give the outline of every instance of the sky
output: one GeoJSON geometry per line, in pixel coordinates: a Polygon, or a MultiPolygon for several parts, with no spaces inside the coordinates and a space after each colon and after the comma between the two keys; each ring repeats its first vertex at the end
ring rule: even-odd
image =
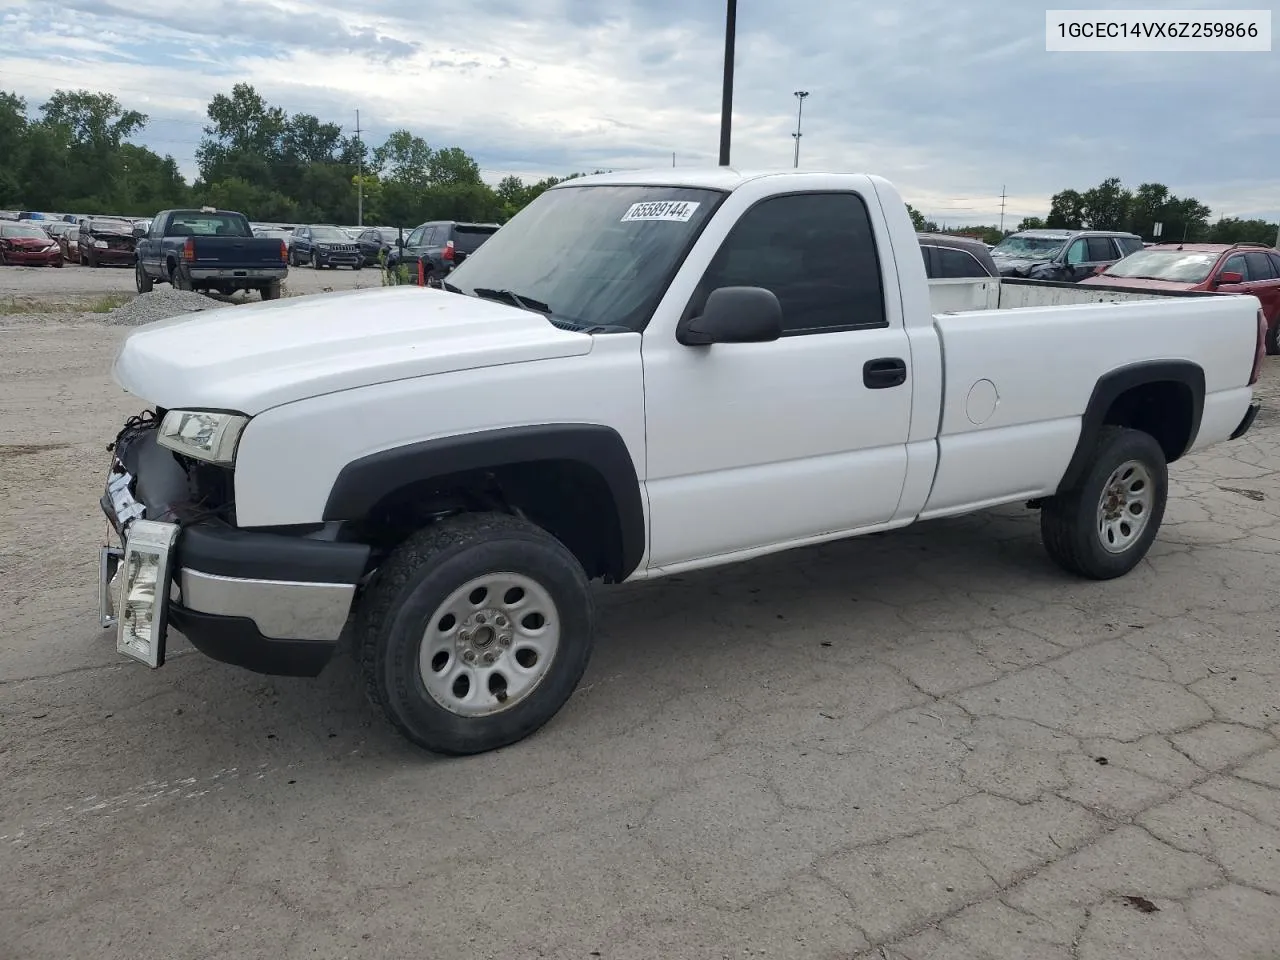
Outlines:
{"type": "MultiPolygon", "coordinates": [[[[243,80],[288,112],[309,112],[353,132],[358,108],[365,140],[374,146],[395,128],[408,127],[434,147],[459,145],[476,158],[486,180],[608,169],[715,164],[718,156],[725,0],[368,0],[342,5],[304,0],[205,0],[194,6],[158,0],[0,0],[0,87],[26,97],[33,110],[56,88],[104,89],[153,119],[136,141],[175,158],[191,180],[207,100],[243,80]]],[[[1046,213],[1051,194],[1068,187],[1084,190],[1113,175],[1130,187],[1152,180],[1209,204],[1216,216],[1280,216],[1280,46],[1269,53],[1047,53],[1044,4],[1028,0],[739,0],[732,162],[743,169],[792,166],[798,90],[805,90],[800,167],[880,174],[928,217],[947,225],[997,222],[1005,192],[1005,222],[1046,213]]],[[[1053,8],[1130,9],[1136,4],[1058,3],[1053,8]]],[[[1239,8],[1200,2],[1158,7],[1239,8]]]]}

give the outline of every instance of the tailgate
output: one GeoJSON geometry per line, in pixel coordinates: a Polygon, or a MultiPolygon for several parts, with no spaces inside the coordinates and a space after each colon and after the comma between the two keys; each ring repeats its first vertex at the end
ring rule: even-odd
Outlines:
{"type": "Polygon", "coordinates": [[[238,269],[278,266],[285,262],[282,253],[282,241],[268,238],[202,237],[194,237],[194,259],[189,262],[195,267],[238,269]]]}

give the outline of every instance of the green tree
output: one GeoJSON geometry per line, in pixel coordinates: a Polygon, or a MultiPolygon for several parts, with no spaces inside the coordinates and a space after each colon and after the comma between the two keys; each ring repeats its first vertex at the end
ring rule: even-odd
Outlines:
{"type": "Polygon", "coordinates": [[[1082,195],[1075,190],[1067,189],[1052,196],[1050,210],[1046,219],[1046,227],[1057,229],[1078,229],[1082,227],[1084,216],[1082,195]]]}
{"type": "Polygon", "coordinates": [[[1124,189],[1119,178],[1112,177],[1105,180],[1096,187],[1086,191],[1081,197],[1080,211],[1082,225],[1094,230],[1122,230],[1127,227],[1132,196],[1129,191],[1124,189]]]}
{"type": "Polygon", "coordinates": [[[432,151],[428,165],[429,180],[434,184],[442,185],[481,184],[479,167],[476,161],[458,147],[450,147],[432,151]]]}
{"type": "Polygon", "coordinates": [[[1019,223],[1017,227],[1017,231],[1037,230],[1045,228],[1045,219],[1034,216],[1024,217],[1019,223]]]}

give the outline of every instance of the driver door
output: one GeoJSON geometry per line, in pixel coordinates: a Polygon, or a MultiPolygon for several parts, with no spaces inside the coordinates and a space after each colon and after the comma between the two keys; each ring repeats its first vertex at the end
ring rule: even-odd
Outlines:
{"type": "Polygon", "coordinates": [[[735,217],[731,205],[752,203],[740,187],[717,216],[733,223],[707,264],[703,242],[686,263],[706,262],[696,287],[672,308],[681,317],[698,315],[712,289],[746,284],[772,290],[783,308],[783,337],[771,342],[685,346],[674,340],[675,316],[656,317],[645,331],[643,343],[647,451],[647,490],[650,503],[650,569],[698,565],[715,557],[740,556],[888,523],[896,513],[906,477],[911,407],[910,352],[902,320],[894,256],[869,180],[864,191],[839,190],[765,196],[735,217]]]}

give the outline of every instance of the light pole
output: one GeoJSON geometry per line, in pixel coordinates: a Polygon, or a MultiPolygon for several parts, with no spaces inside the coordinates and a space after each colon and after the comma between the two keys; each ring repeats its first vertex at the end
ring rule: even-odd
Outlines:
{"type": "Polygon", "coordinates": [[[719,162],[720,166],[730,166],[731,125],[737,0],[726,0],[726,26],[724,56],[719,162]]]}
{"type": "Polygon", "coordinates": [[[792,94],[798,99],[799,103],[797,122],[797,130],[792,135],[795,140],[795,150],[794,155],[793,168],[798,168],[800,148],[801,128],[803,105],[804,99],[809,96],[809,91],[796,91],[792,94]]]}

